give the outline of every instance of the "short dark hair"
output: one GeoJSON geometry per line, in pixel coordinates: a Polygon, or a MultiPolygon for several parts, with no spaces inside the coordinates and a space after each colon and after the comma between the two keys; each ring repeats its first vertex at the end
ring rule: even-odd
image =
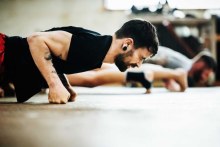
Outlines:
{"type": "Polygon", "coordinates": [[[129,37],[133,39],[134,41],[134,47],[137,48],[143,47],[147,47],[149,50],[153,55],[157,54],[159,43],[159,42],[156,29],[151,23],[145,20],[138,19],[134,19],[134,20],[127,21],[127,22],[123,24],[123,25],[120,29],[115,32],[116,38],[120,39],[123,38],[129,37]]]}
{"type": "Polygon", "coordinates": [[[201,60],[205,63],[207,67],[213,69],[214,73],[215,72],[217,68],[217,64],[213,57],[212,57],[208,55],[203,55],[198,59],[201,60]]]}

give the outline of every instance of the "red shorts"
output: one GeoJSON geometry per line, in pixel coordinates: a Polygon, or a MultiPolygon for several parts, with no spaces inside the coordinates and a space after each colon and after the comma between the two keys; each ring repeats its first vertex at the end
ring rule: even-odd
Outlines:
{"type": "Polygon", "coordinates": [[[0,33],[0,73],[4,72],[3,71],[3,64],[4,58],[5,44],[5,34],[0,33]]]}

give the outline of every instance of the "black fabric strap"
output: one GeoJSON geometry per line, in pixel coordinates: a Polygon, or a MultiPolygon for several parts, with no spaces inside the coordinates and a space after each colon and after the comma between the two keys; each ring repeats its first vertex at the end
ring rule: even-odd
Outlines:
{"type": "Polygon", "coordinates": [[[152,85],[152,83],[148,80],[146,79],[144,73],[142,72],[127,72],[126,82],[127,81],[129,81],[140,82],[143,86],[144,87],[147,89],[150,89],[152,85]]]}
{"type": "Polygon", "coordinates": [[[58,74],[59,77],[61,81],[65,87],[70,85],[68,83],[68,82],[64,74],[58,74]]]}

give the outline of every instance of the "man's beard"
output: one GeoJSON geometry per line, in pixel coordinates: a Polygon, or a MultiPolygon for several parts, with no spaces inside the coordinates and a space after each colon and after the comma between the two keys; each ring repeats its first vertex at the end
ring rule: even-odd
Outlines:
{"type": "Polygon", "coordinates": [[[124,55],[122,54],[120,54],[116,56],[115,60],[115,64],[121,72],[123,72],[127,70],[127,66],[123,60],[124,60],[124,55]]]}
{"type": "Polygon", "coordinates": [[[115,64],[121,72],[123,72],[127,70],[128,66],[125,62],[125,60],[124,62],[125,58],[131,56],[133,53],[133,51],[129,51],[129,52],[122,54],[117,55],[115,59],[115,64]]]}

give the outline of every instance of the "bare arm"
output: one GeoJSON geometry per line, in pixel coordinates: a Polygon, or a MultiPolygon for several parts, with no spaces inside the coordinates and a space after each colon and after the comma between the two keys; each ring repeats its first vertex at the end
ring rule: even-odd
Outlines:
{"type": "Polygon", "coordinates": [[[61,31],[56,31],[52,32],[44,32],[36,33],[27,38],[31,54],[36,65],[47,82],[47,83],[49,87],[49,94],[48,98],[51,103],[65,103],[67,102],[70,95],[68,91],[66,90],[58,76],[54,67],[53,68],[51,53],[52,53],[60,58],[64,60],[66,60],[70,43],[71,38],[72,36],[70,33],[61,31]]]}

